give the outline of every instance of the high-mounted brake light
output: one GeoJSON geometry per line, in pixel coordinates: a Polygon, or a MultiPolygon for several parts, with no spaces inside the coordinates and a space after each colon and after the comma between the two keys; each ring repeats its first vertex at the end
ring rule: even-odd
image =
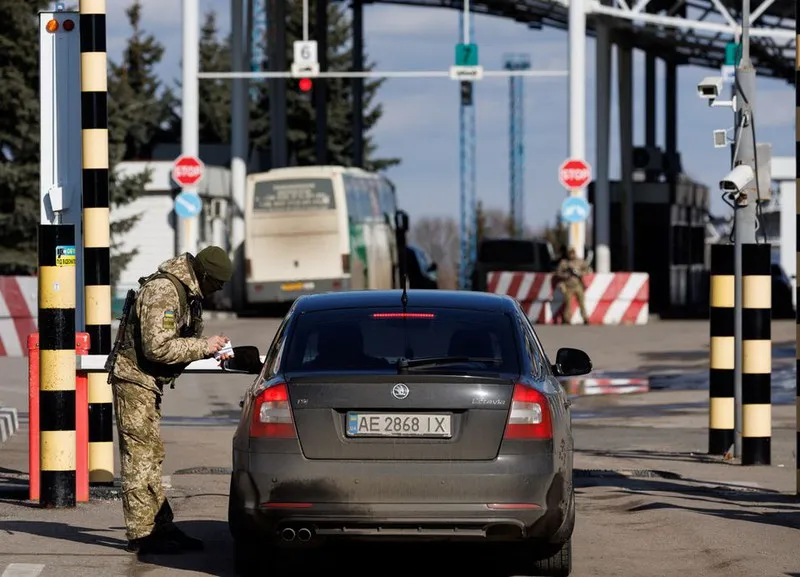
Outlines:
{"type": "Polygon", "coordinates": [[[552,431],[551,418],[548,401],[545,395],[533,388],[522,384],[516,384],[514,389],[509,417],[504,437],[506,439],[519,440],[532,439],[545,440],[552,439],[552,431]]]}
{"type": "Polygon", "coordinates": [[[373,313],[371,317],[377,319],[386,318],[435,318],[435,313],[373,313]]]}
{"type": "Polygon", "coordinates": [[[296,437],[289,400],[287,384],[281,383],[268,388],[261,392],[255,401],[250,428],[250,437],[291,438],[296,437]]]}

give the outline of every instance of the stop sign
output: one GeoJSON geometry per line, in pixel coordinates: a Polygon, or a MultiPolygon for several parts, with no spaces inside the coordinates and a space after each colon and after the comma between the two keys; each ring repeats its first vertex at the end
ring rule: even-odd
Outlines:
{"type": "Polygon", "coordinates": [[[201,160],[195,156],[183,155],[175,160],[172,173],[173,180],[182,187],[188,187],[196,185],[202,179],[204,170],[204,166],[201,160]]]}
{"type": "Polygon", "coordinates": [[[568,189],[580,189],[585,187],[592,179],[591,168],[589,164],[583,160],[573,159],[568,159],[559,167],[559,179],[562,185],[568,189]]]}

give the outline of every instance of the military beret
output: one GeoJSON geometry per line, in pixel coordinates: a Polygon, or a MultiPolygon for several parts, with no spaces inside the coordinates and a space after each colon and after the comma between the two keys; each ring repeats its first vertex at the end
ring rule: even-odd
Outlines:
{"type": "Polygon", "coordinates": [[[216,246],[210,246],[201,250],[196,256],[196,260],[198,264],[206,273],[210,277],[221,282],[227,282],[231,280],[233,271],[232,264],[226,252],[222,249],[216,246]]]}

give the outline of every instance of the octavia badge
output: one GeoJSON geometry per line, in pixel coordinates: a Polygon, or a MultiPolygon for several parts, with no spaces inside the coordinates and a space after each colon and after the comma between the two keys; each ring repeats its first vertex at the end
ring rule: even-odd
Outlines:
{"type": "Polygon", "coordinates": [[[407,385],[401,383],[397,383],[392,389],[392,394],[396,399],[400,400],[404,399],[408,396],[410,391],[407,385]]]}

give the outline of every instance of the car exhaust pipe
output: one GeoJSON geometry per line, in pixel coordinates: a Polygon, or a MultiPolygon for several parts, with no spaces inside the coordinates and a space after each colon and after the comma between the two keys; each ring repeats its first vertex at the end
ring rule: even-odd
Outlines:
{"type": "Polygon", "coordinates": [[[294,540],[296,535],[294,529],[290,528],[285,528],[281,531],[280,535],[283,541],[289,542],[294,540]]]}
{"type": "Polygon", "coordinates": [[[311,540],[313,535],[310,529],[303,527],[305,528],[300,528],[297,532],[297,538],[302,542],[307,542],[311,540]]]}

